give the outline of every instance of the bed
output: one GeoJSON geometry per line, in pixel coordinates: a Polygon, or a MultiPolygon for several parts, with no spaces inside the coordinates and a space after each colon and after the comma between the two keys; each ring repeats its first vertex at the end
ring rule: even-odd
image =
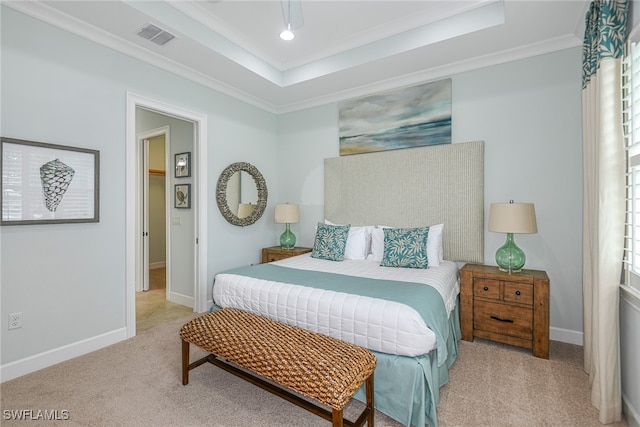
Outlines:
{"type": "MultiPolygon", "coordinates": [[[[325,159],[325,218],[318,221],[313,252],[273,263],[233,269],[216,275],[213,288],[214,307],[234,307],[335,337],[370,349],[376,354],[378,366],[375,372],[375,400],[377,409],[405,425],[436,426],[440,387],[448,382],[448,370],[456,359],[460,335],[459,314],[459,264],[465,262],[483,262],[483,141],[478,141],[325,159]]],[[[364,390],[359,390],[355,397],[364,401],[364,390]]]]}

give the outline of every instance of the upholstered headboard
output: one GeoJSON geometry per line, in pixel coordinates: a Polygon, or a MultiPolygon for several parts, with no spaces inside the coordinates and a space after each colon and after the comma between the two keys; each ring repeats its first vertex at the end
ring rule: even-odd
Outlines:
{"type": "Polygon", "coordinates": [[[335,223],[349,223],[353,225],[385,225],[399,227],[413,227],[444,223],[443,240],[445,259],[461,262],[484,262],[484,192],[484,141],[477,141],[380,152],[325,159],[325,217],[335,223]]]}

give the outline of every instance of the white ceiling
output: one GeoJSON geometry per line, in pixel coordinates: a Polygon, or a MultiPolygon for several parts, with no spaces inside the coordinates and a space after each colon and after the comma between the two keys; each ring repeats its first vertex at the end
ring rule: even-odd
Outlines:
{"type": "Polygon", "coordinates": [[[300,0],[304,25],[295,31],[296,38],[288,43],[280,39],[279,34],[285,25],[280,0],[172,1],[18,1],[2,1],[15,9],[270,111],[280,113],[355,97],[369,93],[449,76],[455,73],[581,45],[584,19],[589,0],[550,1],[500,0],[412,0],[408,1],[362,0],[300,0]],[[177,36],[163,47],[136,35],[149,22],[177,36]]]}

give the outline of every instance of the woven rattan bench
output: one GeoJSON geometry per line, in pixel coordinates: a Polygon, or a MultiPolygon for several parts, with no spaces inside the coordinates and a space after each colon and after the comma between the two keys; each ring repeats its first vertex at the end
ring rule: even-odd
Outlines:
{"type": "Polygon", "coordinates": [[[374,426],[373,375],[376,365],[375,356],[367,349],[330,337],[239,310],[226,308],[199,316],[184,325],[179,332],[182,342],[182,383],[187,386],[189,371],[207,362],[214,364],[297,405],[333,422],[333,426],[362,426],[366,422],[369,427],[374,426]],[[355,392],[364,382],[366,391],[366,407],[355,422],[344,419],[343,410],[355,392]],[[190,364],[189,350],[190,342],[211,354],[190,364]],[[309,398],[329,407],[331,411],[302,397],[309,398]]]}

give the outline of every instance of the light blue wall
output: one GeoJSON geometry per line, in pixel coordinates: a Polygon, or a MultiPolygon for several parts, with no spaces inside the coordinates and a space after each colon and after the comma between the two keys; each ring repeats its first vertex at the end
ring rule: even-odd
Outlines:
{"type": "MultiPolygon", "coordinates": [[[[210,287],[214,274],[224,269],[259,261],[261,247],[274,243],[274,224],[265,217],[251,227],[232,227],[219,214],[214,195],[218,175],[229,163],[247,160],[260,170],[269,184],[276,182],[278,174],[277,141],[277,118],[271,114],[88,41],[2,6],[1,13],[1,106],[2,136],[101,150],[100,223],[1,227],[0,364],[5,365],[22,359],[123,329],[125,325],[125,109],[127,92],[206,115],[208,119],[208,242],[208,282],[210,287]],[[22,311],[23,328],[7,331],[7,314],[22,311]]],[[[270,193],[268,212],[272,211],[277,193],[275,188],[270,193]]]]}
{"type": "MultiPolygon", "coordinates": [[[[453,141],[485,140],[485,213],[492,202],[506,202],[511,199],[535,203],[538,226],[538,234],[516,236],[516,240],[527,256],[527,268],[546,270],[551,280],[551,313],[552,339],[582,341],[582,273],[581,269],[582,221],[581,74],[581,50],[576,48],[452,76],[453,92],[453,141]]],[[[323,219],[323,158],[338,156],[338,104],[282,115],[278,118],[280,135],[279,154],[290,160],[287,174],[279,177],[278,183],[283,199],[301,204],[301,222],[298,226],[301,244],[313,245],[313,225],[323,219]]],[[[506,237],[502,234],[485,232],[485,262],[494,265],[494,254],[506,237]]]]}
{"type": "Polygon", "coordinates": [[[297,245],[310,247],[313,245],[316,223],[323,220],[324,204],[324,158],[339,156],[337,120],[338,122],[338,110],[335,104],[283,115],[279,117],[279,143],[278,150],[280,159],[288,159],[286,170],[278,178],[278,186],[281,196],[280,202],[300,203],[300,223],[291,225],[292,230],[297,237],[297,245]]]}
{"type": "MultiPolygon", "coordinates": [[[[538,230],[538,234],[516,235],[516,241],[527,256],[526,268],[546,270],[551,281],[550,323],[552,330],[551,338],[582,341],[582,141],[581,118],[581,48],[576,48],[453,76],[454,141],[485,139],[485,224],[488,224],[489,203],[514,201],[535,202],[538,230]]],[[[495,265],[494,252],[504,243],[505,234],[485,232],[485,262],[495,265]]]]}

